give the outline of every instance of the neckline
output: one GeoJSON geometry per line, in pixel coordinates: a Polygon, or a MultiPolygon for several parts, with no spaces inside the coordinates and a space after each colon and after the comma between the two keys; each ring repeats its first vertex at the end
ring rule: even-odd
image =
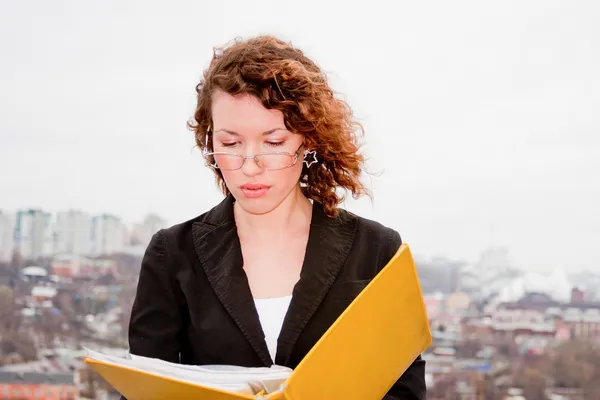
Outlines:
{"type": "Polygon", "coordinates": [[[287,300],[292,298],[292,295],[287,295],[285,296],[272,297],[258,298],[257,298],[252,299],[256,302],[276,301],[278,301],[287,300]]]}

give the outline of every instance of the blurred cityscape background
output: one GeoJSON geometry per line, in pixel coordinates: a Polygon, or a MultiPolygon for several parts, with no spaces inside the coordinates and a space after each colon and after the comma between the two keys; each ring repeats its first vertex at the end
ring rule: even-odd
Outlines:
{"type": "MultiPolygon", "coordinates": [[[[83,346],[115,354],[125,354],[127,347],[127,327],[143,252],[154,232],[168,225],[166,219],[151,213],[141,221],[129,223],[112,214],[93,215],[79,210],[68,210],[54,214],[38,209],[25,209],[14,213],[0,212],[0,392],[4,398],[29,398],[40,393],[58,399],[105,399],[118,397],[105,382],[83,364],[83,346]]],[[[569,272],[565,267],[546,274],[514,268],[508,248],[484,248],[476,262],[443,258],[416,258],[435,344],[425,353],[430,399],[500,399],[524,397],[528,399],[589,399],[591,393],[600,393],[600,348],[600,274],[592,271],[569,272]]]]}

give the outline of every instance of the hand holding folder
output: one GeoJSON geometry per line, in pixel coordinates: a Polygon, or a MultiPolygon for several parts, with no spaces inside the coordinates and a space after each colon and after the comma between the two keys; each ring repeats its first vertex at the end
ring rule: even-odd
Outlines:
{"type": "Polygon", "coordinates": [[[115,358],[91,352],[85,361],[129,400],[189,399],[198,400],[268,399],[277,400],[381,400],[394,383],[431,343],[432,338],[416,268],[408,245],[402,244],[396,254],[355,299],[325,333],[294,370],[280,366],[268,368],[246,368],[231,366],[189,366],[133,356],[131,360],[115,358]]]}

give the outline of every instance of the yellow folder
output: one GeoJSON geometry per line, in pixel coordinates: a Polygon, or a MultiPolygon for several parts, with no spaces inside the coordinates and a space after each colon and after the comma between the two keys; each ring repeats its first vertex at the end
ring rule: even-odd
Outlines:
{"type": "Polygon", "coordinates": [[[191,400],[224,400],[247,399],[292,400],[329,400],[333,399],[356,400],[381,400],[395,382],[421,353],[430,345],[432,339],[421,289],[413,258],[408,245],[403,243],[395,255],[345,310],[307,354],[278,391],[271,394],[245,395],[202,386],[88,358],[84,360],[109,383],[129,400],[160,400],[164,399],[191,400]]]}

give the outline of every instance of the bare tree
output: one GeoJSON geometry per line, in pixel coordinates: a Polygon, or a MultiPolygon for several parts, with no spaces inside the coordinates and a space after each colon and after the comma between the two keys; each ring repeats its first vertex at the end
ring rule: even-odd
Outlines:
{"type": "Polygon", "coordinates": [[[56,295],[53,300],[57,308],[60,309],[63,314],[68,318],[73,318],[75,314],[75,308],[73,304],[72,297],[72,293],[69,291],[61,290],[56,295]]]}
{"type": "Polygon", "coordinates": [[[64,333],[63,325],[66,321],[66,319],[60,312],[55,309],[47,309],[41,314],[40,319],[40,325],[41,331],[45,337],[48,346],[53,346],[54,341],[58,336],[58,338],[63,337],[64,333]]]}
{"type": "Polygon", "coordinates": [[[457,383],[459,379],[457,375],[452,373],[449,373],[442,376],[435,381],[435,385],[430,389],[428,389],[428,397],[447,400],[452,400],[459,399],[459,394],[456,389],[457,383]]]}
{"type": "Polygon", "coordinates": [[[553,380],[555,386],[583,389],[584,396],[600,393],[600,347],[596,342],[581,340],[574,340],[565,343],[556,348],[548,354],[547,360],[545,364],[545,371],[549,377],[553,380]]]}
{"type": "Polygon", "coordinates": [[[546,391],[547,383],[547,379],[543,371],[537,368],[527,367],[517,368],[513,371],[513,381],[514,385],[523,389],[523,396],[529,400],[547,400],[546,391]]]}
{"type": "Polygon", "coordinates": [[[513,337],[500,337],[495,340],[497,348],[499,354],[510,359],[518,358],[519,354],[518,347],[513,337]]]}
{"type": "Polygon", "coordinates": [[[10,264],[12,267],[12,271],[14,272],[18,272],[22,268],[26,266],[26,261],[22,256],[18,250],[19,249],[15,249],[12,254],[12,256],[10,264]]]}
{"type": "Polygon", "coordinates": [[[21,357],[22,361],[31,361],[37,359],[37,352],[32,338],[27,333],[12,331],[4,334],[0,342],[0,351],[4,355],[17,354],[21,357]]]}
{"type": "Polygon", "coordinates": [[[483,342],[479,339],[465,339],[460,345],[458,349],[457,355],[464,358],[472,358],[476,357],[477,353],[483,348],[483,342]]]}
{"type": "Polygon", "coordinates": [[[0,288],[0,335],[5,332],[12,330],[14,328],[15,316],[15,310],[14,297],[13,290],[7,286],[3,285],[0,288]]]}

